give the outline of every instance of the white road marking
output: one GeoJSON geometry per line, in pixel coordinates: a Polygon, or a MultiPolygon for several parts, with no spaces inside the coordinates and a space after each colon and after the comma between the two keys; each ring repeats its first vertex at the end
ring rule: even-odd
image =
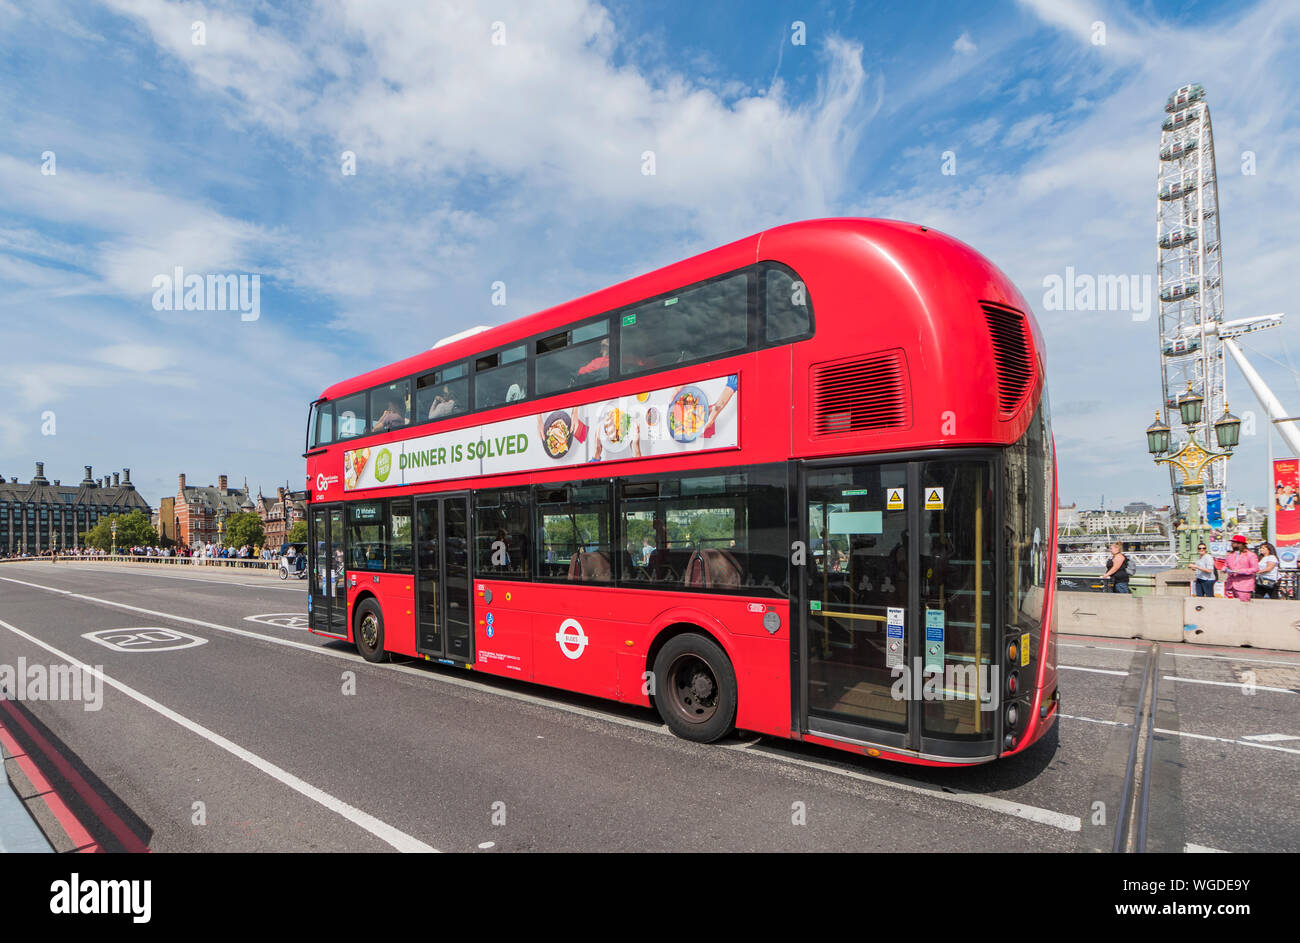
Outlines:
{"type": "MultiPolygon", "coordinates": [[[[969,805],[1046,824],[1067,831],[1079,831],[1082,826],[1078,817],[984,795],[941,791],[856,772],[763,750],[749,750],[753,743],[722,745],[724,749],[743,750],[749,755],[806,767],[826,773],[844,776],[937,799],[969,805]]],[[[390,663],[370,665],[376,668],[407,673],[425,679],[569,713],[665,736],[672,736],[666,725],[633,719],[524,693],[488,687],[482,683],[448,675],[434,674],[425,669],[390,663]]],[[[144,609],[115,601],[57,590],[51,590],[72,598],[126,609],[213,629],[351,662],[366,664],[359,655],[180,616],[144,609]]],[[[24,584],[39,589],[50,588],[28,583],[24,584]]]]}
{"type": "MultiPolygon", "coordinates": [[[[975,807],[1048,825],[1064,831],[1077,832],[1081,830],[1081,821],[1079,817],[987,795],[924,787],[876,775],[872,775],[787,755],[758,750],[749,751],[747,755],[765,757],[775,761],[804,767],[827,773],[904,791],[909,793],[975,807]]],[[[750,744],[721,744],[722,748],[735,751],[746,749],[750,744]]]]}
{"type": "Polygon", "coordinates": [[[434,848],[310,784],[200,724],[172,710],[96,668],[86,664],[1,619],[0,626],[46,650],[58,658],[96,677],[139,703],[242,760],[297,792],[345,818],[402,852],[437,852],[434,848]]]}
{"type": "Polygon", "coordinates": [[[1104,674],[1118,676],[1127,676],[1130,672],[1123,670],[1119,670],[1103,669],[1079,666],[1063,665],[1059,665],[1058,668],[1064,670],[1070,670],[1104,674]]]}
{"type": "Polygon", "coordinates": [[[481,850],[486,850],[495,847],[495,842],[491,841],[487,841],[478,844],[478,848],[481,850]]]}
{"type": "Polygon", "coordinates": [[[1240,739],[1256,742],[1276,742],[1300,739],[1300,737],[1290,735],[1273,733],[1271,734],[1262,734],[1245,736],[1240,739]]]}
{"type": "Polygon", "coordinates": [[[1077,720],[1106,725],[1128,727],[1132,727],[1131,723],[1108,720],[1096,719],[1062,713],[1061,716],[1067,719],[1077,720]]]}
{"type": "MultiPolygon", "coordinates": [[[[1178,676],[1162,676],[1162,680],[1176,681],[1242,689],[1247,686],[1242,682],[1232,682],[1216,681],[1178,676]]],[[[1254,685],[1251,690],[1258,691],[1267,691],[1276,693],[1293,694],[1297,693],[1293,689],[1260,685],[1254,685]]]]}
{"type": "Polygon", "coordinates": [[[305,630],[309,628],[308,616],[303,613],[270,613],[244,617],[244,621],[269,625],[281,628],[305,630]]]}
{"type": "MultiPolygon", "coordinates": [[[[269,577],[265,583],[251,583],[222,579],[218,573],[214,573],[212,577],[183,576],[176,574],[158,572],[143,568],[151,565],[142,564],[137,567],[124,566],[107,571],[114,573],[130,573],[168,579],[201,582],[211,585],[226,586],[237,586],[284,591],[301,591],[302,587],[269,582],[273,578],[269,577]]],[[[65,568],[80,572],[105,572],[105,567],[85,564],[81,565],[70,564],[65,568]]]]}
{"type": "Polygon", "coordinates": [[[1184,853],[1230,853],[1223,850],[1192,843],[1186,843],[1184,849],[1184,853]]]}
{"type": "Polygon", "coordinates": [[[1300,755],[1300,749],[1296,749],[1246,740],[1218,737],[1192,733],[1185,731],[1177,731],[1155,728],[1155,732],[1202,740],[1234,744],[1260,748],[1293,754],[1300,755]]]}
{"type": "Polygon", "coordinates": [[[1237,657],[1233,655],[1203,654],[1174,652],[1175,657],[1183,658],[1225,660],[1229,661],[1295,667],[1300,667],[1300,654],[1295,661],[1269,660],[1237,657]]]}

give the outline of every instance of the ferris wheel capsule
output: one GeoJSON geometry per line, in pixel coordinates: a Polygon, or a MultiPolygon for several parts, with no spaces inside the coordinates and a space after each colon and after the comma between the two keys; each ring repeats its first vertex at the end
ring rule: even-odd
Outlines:
{"type": "Polygon", "coordinates": [[[1159,246],[1163,249],[1173,249],[1193,243],[1197,238],[1197,232],[1193,229],[1173,229],[1159,238],[1159,246]]]}
{"type": "Polygon", "coordinates": [[[1181,160],[1197,149],[1199,141],[1195,137],[1180,141],[1176,141],[1160,150],[1160,160],[1168,162],[1181,160]]]}
{"type": "Polygon", "coordinates": [[[1173,113],[1187,107],[1195,102],[1203,100],[1205,96],[1205,88],[1199,83],[1182,86],[1169,96],[1165,108],[1166,112],[1173,113]]]}
{"type": "Polygon", "coordinates": [[[1162,131],[1169,132],[1183,129],[1200,119],[1201,108],[1189,108],[1174,113],[1165,119],[1162,124],[1162,131]]]}

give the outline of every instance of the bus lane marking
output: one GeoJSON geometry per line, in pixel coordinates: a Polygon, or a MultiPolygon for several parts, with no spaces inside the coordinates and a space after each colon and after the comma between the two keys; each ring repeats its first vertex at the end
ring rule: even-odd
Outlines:
{"type": "Polygon", "coordinates": [[[208,640],[187,633],[161,627],[133,627],[129,628],[100,630],[84,633],[82,637],[119,653],[139,654],[181,650],[206,644],[208,640]]]}
{"type": "Polygon", "coordinates": [[[305,614],[293,612],[295,613],[277,613],[263,614],[244,617],[245,621],[269,625],[282,628],[306,630],[309,626],[308,618],[305,614]]]}
{"type": "Polygon", "coordinates": [[[46,650],[56,657],[90,674],[144,706],[215,745],[302,795],[343,817],[401,852],[437,852],[434,848],[303,780],[280,767],[110,676],[101,670],[83,662],[1,619],[0,627],[46,650]]]}

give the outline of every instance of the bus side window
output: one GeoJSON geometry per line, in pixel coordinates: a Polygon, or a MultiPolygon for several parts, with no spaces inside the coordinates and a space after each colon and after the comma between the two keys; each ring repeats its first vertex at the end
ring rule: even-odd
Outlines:
{"type": "Polygon", "coordinates": [[[771,343],[803,335],[811,332],[811,309],[806,285],[787,269],[769,265],[763,271],[763,304],[765,316],[765,341],[771,343]]]}
{"type": "Polygon", "coordinates": [[[608,379],[610,368],[609,355],[610,351],[608,319],[601,320],[541,339],[536,342],[535,379],[536,395],[543,395],[608,379]]]}
{"type": "Polygon", "coordinates": [[[474,561],[475,575],[483,577],[506,577],[528,579],[531,571],[531,511],[528,488],[477,492],[474,497],[475,548],[474,561]]]}
{"type": "Polygon", "coordinates": [[[459,415],[466,412],[469,408],[468,387],[468,364],[461,363],[422,375],[416,381],[416,394],[415,413],[412,421],[419,423],[459,415]]]}

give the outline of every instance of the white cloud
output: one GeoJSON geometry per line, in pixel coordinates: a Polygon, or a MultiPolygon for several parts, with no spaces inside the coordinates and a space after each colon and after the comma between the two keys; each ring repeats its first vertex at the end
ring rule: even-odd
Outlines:
{"type": "Polygon", "coordinates": [[[977,49],[976,45],[971,39],[968,32],[963,31],[960,36],[956,39],[952,45],[953,50],[960,54],[973,54],[977,49]]]}

